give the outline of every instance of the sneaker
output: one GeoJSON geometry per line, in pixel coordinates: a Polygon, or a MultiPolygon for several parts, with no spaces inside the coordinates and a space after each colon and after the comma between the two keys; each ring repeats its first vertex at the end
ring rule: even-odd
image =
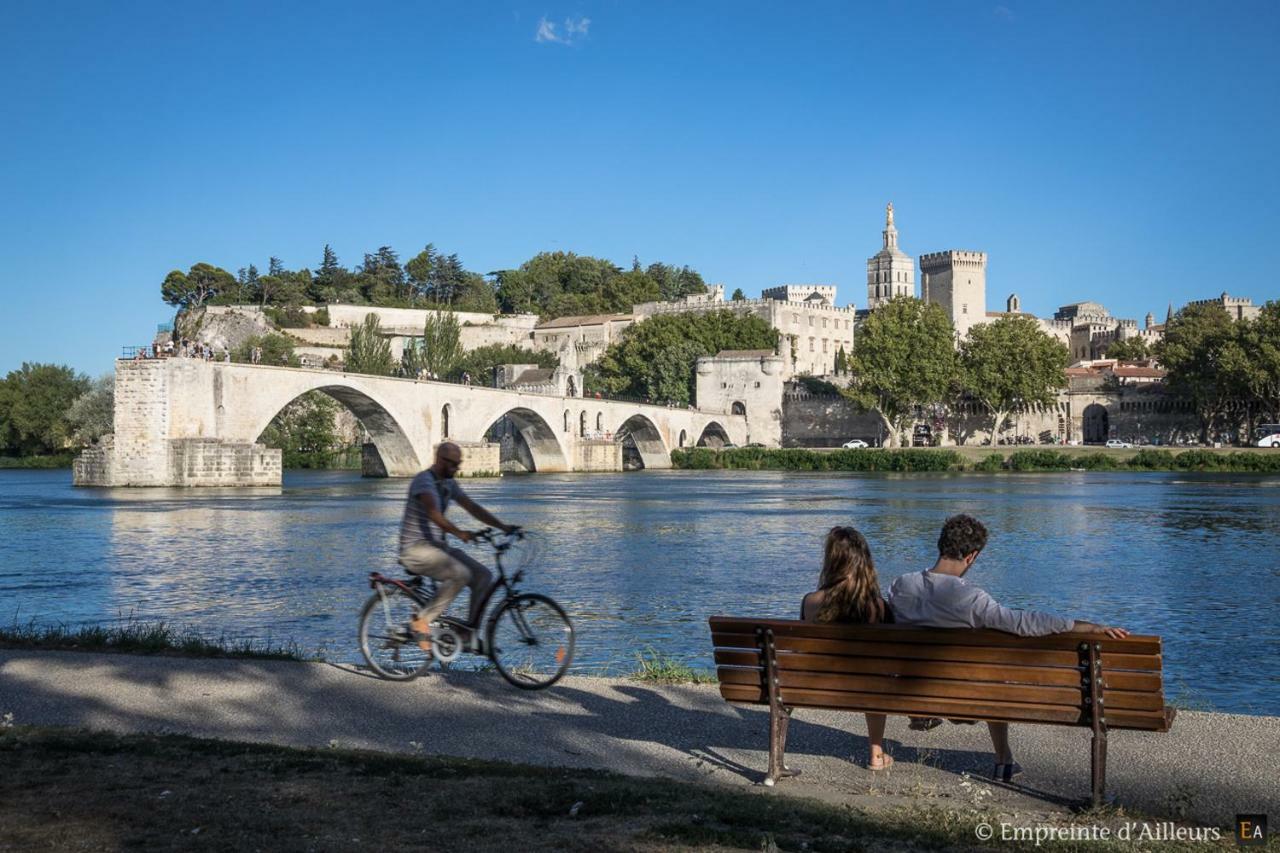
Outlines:
{"type": "Polygon", "coordinates": [[[992,773],[992,779],[998,781],[1010,782],[1014,777],[1023,774],[1023,768],[1015,762],[1006,764],[995,764],[992,773]]]}

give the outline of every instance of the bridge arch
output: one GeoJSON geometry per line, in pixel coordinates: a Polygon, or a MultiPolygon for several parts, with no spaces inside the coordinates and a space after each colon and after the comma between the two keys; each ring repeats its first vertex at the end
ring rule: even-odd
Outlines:
{"type": "Polygon", "coordinates": [[[553,472],[563,472],[571,470],[565,451],[551,425],[539,414],[531,409],[518,407],[507,411],[492,422],[484,432],[484,436],[495,438],[503,445],[503,461],[514,460],[530,471],[553,472]],[[514,442],[510,447],[503,441],[504,435],[509,435],[514,442]],[[510,425],[510,430],[504,429],[505,425],[510,425]]]}
{"type": "Polygon", "coordinates": [[[660,431],[653,421],[643,414],[635,414],[624,421],[615,432],[615,440],[623,445],[624,467],[655,469],[671,468],[670,451],[665,442],[660,431]]]}
{"type": "Polygon", "coordinates": [[[271,411],[256,426],[250,439],[256,441],[275,417],[291,404],[312,391],[323,393],[348,409],[358,420],[368,435],[381,464],[370,469],[366,465],[366,474],[376,476],[410,476],[423,468],[419,457],[405,431],[384,405],[363,391],[347,385],[322,384],[298,393],[280,405],[270,404],[265,411],[271,411]]]}
{"type": "Polygon", "coordinates": [[[703,429],[696,443],[700,447],[708,447],[719,448],[731,442],[727,432],[722,425],[715,421],[709,421],[703,429]]]}

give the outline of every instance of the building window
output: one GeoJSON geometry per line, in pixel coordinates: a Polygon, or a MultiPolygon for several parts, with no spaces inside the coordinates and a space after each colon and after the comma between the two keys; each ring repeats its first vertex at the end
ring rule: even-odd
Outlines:
{"type": "Polygon", "coordinates": [[[754,383],[754,387],[759,389],[761,384],[760,381],[755,381],[754,383]]]}
{"type": "Polygon", "coordinates": [[[825,316],[823,319],[822,317],[822,326],[823,328],[827,328],[828,324],[828,320],[825,316]]]}
{"type": "Polygon", "coordinates": [[[822,341],[822,352],[827,354],[828,350],[828,339],[824,338],[822,341]]]}
{"type": "Polygon", "coordinates": [[[809,350],[811,353],[815,351],[815,339],[811,336],[809,339],[809,350]]]}
{"type": "Polygon", "coordinates": [[[967,314],[967,304],[963,304],[962,307],[962,312],[963,314],[967,314]]]}
{"type": "Polygon", "coordinates": [[[808,319],[808,325],[811,327],[815,326],[814,325],[814,320],[813,316],[809,316],[808,319]]]}

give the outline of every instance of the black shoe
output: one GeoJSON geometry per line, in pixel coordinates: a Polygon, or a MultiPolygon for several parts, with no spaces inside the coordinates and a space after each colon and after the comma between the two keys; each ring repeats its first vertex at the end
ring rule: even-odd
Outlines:
{"type": "Polygon", "coordinates": [[[1014,777],[1023,774],[1023,768],[1015,762],[1005,764],[995,763],[992,774],[992,779],[998,781],[1010,782],[1014,777]]]}

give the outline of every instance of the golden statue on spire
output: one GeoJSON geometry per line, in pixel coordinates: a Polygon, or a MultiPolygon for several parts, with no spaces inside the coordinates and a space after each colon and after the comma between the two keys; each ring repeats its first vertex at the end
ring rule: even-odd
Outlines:
{"type": "Polygon", "coordinates": [[[892,202],[888,202],[886,209],[886,227],[890,228],[894,227],[894,210],[892,202]]]}

